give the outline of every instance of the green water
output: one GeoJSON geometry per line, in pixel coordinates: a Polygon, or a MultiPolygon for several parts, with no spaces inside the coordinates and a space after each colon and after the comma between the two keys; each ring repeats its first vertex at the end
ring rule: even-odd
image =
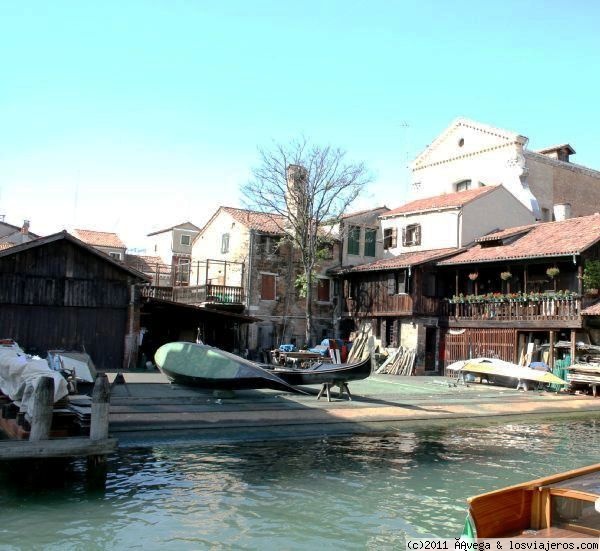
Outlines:
{"type": "Polygon", "coordinates": [[[55,550],[80,549],[141,549],[145,550],[216,549],[318,549],[404,549],[405,536],[430,535],[453,537],[460,533],[465,515],[465,497],[509,484],[600,461],[600,420],[562,420],[550,423],[527,423],[460,428],[406,430],[386,435],[198,447],[126,449],[109,459],[105,487],[93,490],[86,480],[84,462],[75,462],[44,477],[45,483],[28,484],[23,473],[0,469],[0,550],[35,549],[55,550]]]}

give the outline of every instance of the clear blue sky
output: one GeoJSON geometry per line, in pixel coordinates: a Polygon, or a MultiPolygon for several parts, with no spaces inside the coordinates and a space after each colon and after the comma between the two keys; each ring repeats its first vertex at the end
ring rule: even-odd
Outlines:
{"type": "Polygon", "coordinates": [[[119,232],[130,247],[141,246],[145,233],[188,219],[201,226],[220,204],[240,205],[239,189],[257,160],[257,147],[303,134],[316,142],[344,147],[353,159],[365,161],[376,177],[365,203],[398,206],[404,201],[408,183],[407,163],[457,116],[465,116],[527,135],[533,149],[564,142],[574,145],[577,163],[600,169],[600,110],[598,104],[600,77],[599,5],[588,1],[504,2],[452,2],[336,1],[326,2],[158,0],[136,1],[37,1],[3,0],[0,8],[0,213],[15,225],[30,217],[33,231],[48,233],[72,226],[119,232]]]}

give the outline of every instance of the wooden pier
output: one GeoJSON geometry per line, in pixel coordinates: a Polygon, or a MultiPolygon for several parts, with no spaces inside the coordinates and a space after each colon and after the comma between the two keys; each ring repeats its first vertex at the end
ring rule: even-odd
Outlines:
{"type": "MultiPolygon", "coordinates": [[[[54,380],[50,377],[42,377],[37,381],[33,394],[31,412],[21,414],[15,411],[16,407],[7,398],[3,397],[2,415],[0,417],[0,428],[10,439],[0,441],[0,460],[43,459],[54,458],[89,457],[92,463],[101,463],[103,458],[117,449],[117,440],[109,437],[110,386],[106,375],[102,374],[96,379],[90,405],[90,415],[89,436],[74,436],[52,437],[52,428],[55,417],[54,390],[54,380]]],[[[59,413],[64,412],[64,408],[58,408],[59,413]]]]}

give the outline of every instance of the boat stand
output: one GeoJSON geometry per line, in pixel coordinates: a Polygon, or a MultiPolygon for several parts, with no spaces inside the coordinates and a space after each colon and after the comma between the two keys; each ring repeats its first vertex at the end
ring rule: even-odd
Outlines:
{"type": "Polygon", "coordinates": [[[337,386],[339,387],[339,392],[338,396],[341,400],[344,395],[344,391],[347,395],[349,401],[352,401],[352,397],[347,383],[344,381],[337,383],[324,383],[317,397],[318,401],[325,392],[328,402],[332,401],[331,400],[331,388],[337,386]]]}

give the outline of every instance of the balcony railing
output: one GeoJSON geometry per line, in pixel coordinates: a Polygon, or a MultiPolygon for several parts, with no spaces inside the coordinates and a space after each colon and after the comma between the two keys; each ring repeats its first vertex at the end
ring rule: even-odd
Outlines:
{"type": "Polygon", "coordinates": [[[434,316],[439,314],[440,301],[436,298],[420,296],[421,297],[414,297],[408,294],[383,295],[379,294],[374,297],[365,292],[359,292],[356,298],[345,298],[346,313],[352,316],[407,316],[415,314],[421,314],[434,316]]]}
{"type": "Polygon", "coordinates": [[[175,301],[190,304],[194,304],[207,302],[220,303],[228,303],[239,304],[243,303],[243,287],[209,284],[206,285],[182,287],[178,287],[174,288],[173,296],[175,301]]]}
{"type": "Polygon", "coordinates": [[[198,304],[207,302],[218,303],[243,304],[243,287],[208,284],[199,286],[169,287],[145,286],[141,288],[141,296],[147,298],[154,298],[189,304],[198,304]]]}
{"type": "Polygon", "coordinates": [[[449,301],[442,302],[441,314],[451,319],[458,320],[481,320],[514,322],[521,321],[576,321],[580,319],[581,305],[581,298],[566,298],[545,297],[535,300],[524,300],[514,301],[503,299],[499,300],[489,299],[471,302],[449,301]]]}

